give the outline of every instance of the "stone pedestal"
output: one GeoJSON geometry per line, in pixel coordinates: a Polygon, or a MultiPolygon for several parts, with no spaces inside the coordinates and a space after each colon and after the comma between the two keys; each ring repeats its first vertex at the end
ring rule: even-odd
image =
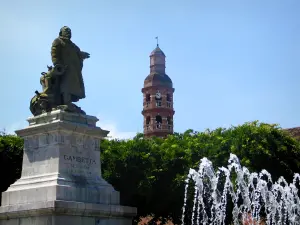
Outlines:
{"type": "Polygon", "coordinates": [[[136,215],[136,208],[120,206],[120,197],[119,192],[115,191],[113,187],[104,180],[101,175],[100,152],[100,140],[107,136],[108,132],[96,126],[97,118],[92,116],[64,112],[64,111],[57,110],[34,117],[28,119],[29,125],[27,128],[16,131],[17,135],[24,139],[24,151],[22,173],[21,178],[9,187],[6,191],[2,193],[2,207],[0,207],[0,225],[66,225],[66,222],[73,225],[108,224],[132,224],[132,217],[136,215]]]}

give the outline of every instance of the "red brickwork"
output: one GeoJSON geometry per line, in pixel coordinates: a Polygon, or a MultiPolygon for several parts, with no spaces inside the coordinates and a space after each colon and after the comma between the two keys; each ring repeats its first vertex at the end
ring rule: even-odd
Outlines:
{"type": "Polygon", "coordinates": [[[292,128],[284,129],[292,135],[290,136],[292,136],[297,139],[300,140],[300,127],[295,127],[293,128],[292,128]]]}
{"type": "Polygon", "coordinates": [[[142,114],[144,117],[143,126],[144,132],[144,136],[147,137],[155,136],[160,137],[165,137],[169,134],[173,134],[173,128],[174,124],[173,119],[174,114],[173,97],[174,90],[173,85],[171,80],[167,74],[165,74],[165,56],[158,46],[150,55],[150,74],[146,78],[144,82],[144,88],[142,88],[143,98],[143,107],[142,114]],[[157,62],[160,64],[157,65],[153,62],[157,62]]]}

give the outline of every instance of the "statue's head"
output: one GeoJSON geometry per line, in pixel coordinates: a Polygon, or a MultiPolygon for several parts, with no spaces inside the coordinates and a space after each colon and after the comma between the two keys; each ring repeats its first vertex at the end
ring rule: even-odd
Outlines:
{"type": "Polygon", "coordinates": [[[71,39],[72,34],[71,33],[71,29],[67,26],[65,26],[61,28],[59,34],[60,37],[67,39],[71,39]]]}

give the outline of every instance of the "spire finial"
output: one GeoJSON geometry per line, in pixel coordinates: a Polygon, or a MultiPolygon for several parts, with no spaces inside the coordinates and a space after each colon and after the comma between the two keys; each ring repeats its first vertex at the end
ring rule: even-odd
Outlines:
{"type": "Polygon", "coordinates": [[[154,38],[157,40],[157,47],[159,47],[158,40],[158,36],[154,38]]]}

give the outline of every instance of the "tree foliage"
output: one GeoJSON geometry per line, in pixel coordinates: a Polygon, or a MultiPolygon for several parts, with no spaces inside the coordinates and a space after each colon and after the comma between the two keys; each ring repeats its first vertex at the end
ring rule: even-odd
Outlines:
{"type": "MultiPolygon", "coordinates": [[[[21,174],[23,154],[23,140],[16,136],[12,135],[7,135],[3,133],[0,133],[0,176],[1,180],[0,185],[0,194],[4,191],[13,183],[19,178],[21,174]]],[[[0,204],[1,202],[1,194],[0,196],[0,204]]]]}
{"type": "Polygon", "coordinates": [[[121,198],[122,204],[138,207],[139,216],[153,215],[155,219],[172,219],[174,223],[180,224],[181,214],[184,199],[184,181],[188,172],[189,168],[197,168],[201,158],[206,157],[213,162],[214,167],[226,166],[230,153],[236,154],[241,159],[241,164],[247,167],[252,171],[260,171],[264,169],[268,170],[272,175],[274,180],[277,180],[280,176],[284,176],[288,180],[292,179],[294,172],[299,171],[300,165],[300,144],[285,131],[278,126],[262,123],[256,121],[227,129],[219,128],[211,131],[199,132],[188,130],[181,134],[177,133],[169,136],[165,139],[156,138],[148,139],[144,139],[142,134],[137,135],[133,140],[103,140],[101,147],[102,157],[103,176],[121,193],[121,198]]]}
{"type": "MultiPolygon", "coordinates": [[[[250,170],[258,172],[264,168],[272,174],[274,180],[282,176],[291,181],[294,172],[299,172],[300,164],[300,143],[283,130],[279,126],[261,123],[257,121],[226,129],[222,128],[200,132],[189,130],[183,133],[176,133],[164,139],[158,138],[144,139],[142,134],[137,134],[133,140],[103,140],[101,144],[102,176],[121,193],[121,204],[138,207],[138,218],[153,215],[153,222],[158,219],[162,221],[172,219],[174,223],[180,223],[184,191],[184,181],[190,168],[197,168],[201,158],[206,157],[213,162],[215,167],[226,166],[230,153],[234,153],[240,158],[242,165],[247,166],[250,170]]],[[[3,191],[20,176],[22,157],[22,141],[15,136],[1,135],[0,142],[1,191],[3,191]]]]}

